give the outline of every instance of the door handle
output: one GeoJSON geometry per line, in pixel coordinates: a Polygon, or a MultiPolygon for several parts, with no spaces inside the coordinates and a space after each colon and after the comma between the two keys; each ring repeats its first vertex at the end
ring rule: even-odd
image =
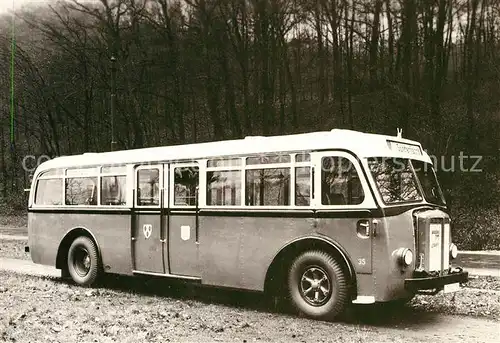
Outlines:
{"type": "Polygon", "coordinates": [[[370,225],[368,220],[359,220],[357,223],[357,233],[358,237],[362,238],[366,238],[370,237],[370,225]]]}

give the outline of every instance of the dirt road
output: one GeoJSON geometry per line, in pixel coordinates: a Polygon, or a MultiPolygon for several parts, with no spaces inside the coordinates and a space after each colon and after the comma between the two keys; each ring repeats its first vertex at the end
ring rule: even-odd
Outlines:
{"type": "MultiPolygon", "coordinates": [[[[343,322],[331,323],[308,320],[284,313],[277,313],[262,295],[249,293],[193,287],[155,279],[147,281],[139,278],[121,277],[109,277],[105,279],[103,288],[91,289],[78,287],[67,283],[56,277],[30,276],[23,274],[58,275],[54,269],[47,268],[43,270],[37,266],[22,270],[16,266],[17,260],[0,259],[0,274],[0,341],[13,342],[191,342],[403,342],[497,342],[500,335],[500,323],[496,320],[432,313],[417,306],[395,309],[382,306],[357,307],[351,310],[343,322]],[[4,269],[18,270],[15,273],[4,269]]],[[[28,267],[29,261],[20,262],[28,267]]]]}

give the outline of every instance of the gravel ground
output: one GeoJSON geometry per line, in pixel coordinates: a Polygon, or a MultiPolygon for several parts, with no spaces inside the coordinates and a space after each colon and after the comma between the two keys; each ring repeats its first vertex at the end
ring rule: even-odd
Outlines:
{"type": "Polygon", "coordinates": [[[480,289],[493,290],[500,291],[500,278],[491,276],[471,276],[469,277],[469,281],[467,284],[468,287],[480,289]]]}
{"type": "MultiPolygon", "coordinates": [[[[494,338],[498,338],[500,314],[500,278],[490,277],[472,277],[461,292],[450,294],[439,294],[435,296],[418,296],[407,305],[399,308],[391,305],[361,306],[351,308],[341,323],[327,323],[308,320],[275,310],[262,295],[209,288],[202,288],[168,282],[162,279],[149,279],[107,276],[104,280],[101,288],[92,289],[79,287],[61,280],[20,275],[0,271],[0,341],[53,343],[59,342],[279,342],[419,342],[454,341],[458,338],[466,342],[489,342],[483,330],[487,330],[494,338]],[[445,325],[453,332],[424,326],[431,322],[435,325],[442,321],[449,322],[445,325]],[[466,332],[466,336],[452,338],[459,333],[452,330],[458,322],[466,327],[456,331],[466,332]],[[494,325],[489,330],[485,325],[494,325]]],[[[0,245],[0,257],[30,259],[29,254],[24,252],[25,241],[1,240],[0,245]]]]}
{"type": "MultiPolygon", "coordinates": [[[[58,342],[317,342],[420,342],[426,343],[463,341],[468,342],[494,342],[498,335],[494,331],[497,323],[489,320],[467,317],[438,315],[439,307],[414,305],[395,310],[388,307],[363,307],[352,309],[343,322],[331,323],[310,320],[273,311],[263,297],[259,294],[191,287],[154,279],[147,282],[140,278],[120,277],[108,277],[104,282],[104,287],[91,289],[74,286],[61,280],[20,275],[0,271],[0,341],[53,343],[58,342]]],[[[468,292],[456,297],[454,308],[461,308],[463,296],[468,292]]],[[[495,306],[498,315],[498,301],[495,306]]]]}
{"type": "MultiPolygon", "coordinates": [[[[416,310],[439,313],[490,318],[496,320],[500,320],[500,291],[489,290],[485,291],[480,289],[464,287],[461,291],[453,294],[443,294],[442,292],[434,296],[416,296],[409,305],[416,310]]],[[[500,279],[496,279],[496,284],[500,283],[500,279]]],[[[499,326],[499,334],[500,332],[500,324],[499,326]]]]}
{"type": "Polygon", "coordinates": [[[24,248],[27,244],[27,239],[26,241],[14,240],[0,240],[0,257],[7,258],[11,258],[27,260],[31,260],[29,253],[25,252],[24,248]]]}

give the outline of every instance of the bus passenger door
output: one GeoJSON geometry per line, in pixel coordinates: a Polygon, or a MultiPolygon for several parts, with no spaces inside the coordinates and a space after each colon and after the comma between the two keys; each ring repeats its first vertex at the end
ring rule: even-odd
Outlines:
{"type": "Polygon", "coordinates": [[[199,259],[199,245],[198,208],[198,190],[200,174],[198,163],[190,163],[188,164],[176,164],[170,165],[169,192],[168,241],[168,249],[170,273],[174,275],[197,277],[201,275],[199,259]]]}
{"type": "Polygon", "coordinates": [[[162,207],[163,179],[163,168],[160,164],[155,166],[140,166],[135,169],[135,186],[134,203],[132,223],[132,251],[134,272],[165,273],[163,258],[164,232],[162,225],[161,211],[162,207]]]}

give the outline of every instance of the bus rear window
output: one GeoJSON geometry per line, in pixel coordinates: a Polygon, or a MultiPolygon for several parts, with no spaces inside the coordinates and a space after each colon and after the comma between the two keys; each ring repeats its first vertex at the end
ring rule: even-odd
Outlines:
{"type": "Polygon", "coordinates": [[[40,179],[37,183],[35,194],[35,205],[62,205],[62,179],[40,179]]]}

